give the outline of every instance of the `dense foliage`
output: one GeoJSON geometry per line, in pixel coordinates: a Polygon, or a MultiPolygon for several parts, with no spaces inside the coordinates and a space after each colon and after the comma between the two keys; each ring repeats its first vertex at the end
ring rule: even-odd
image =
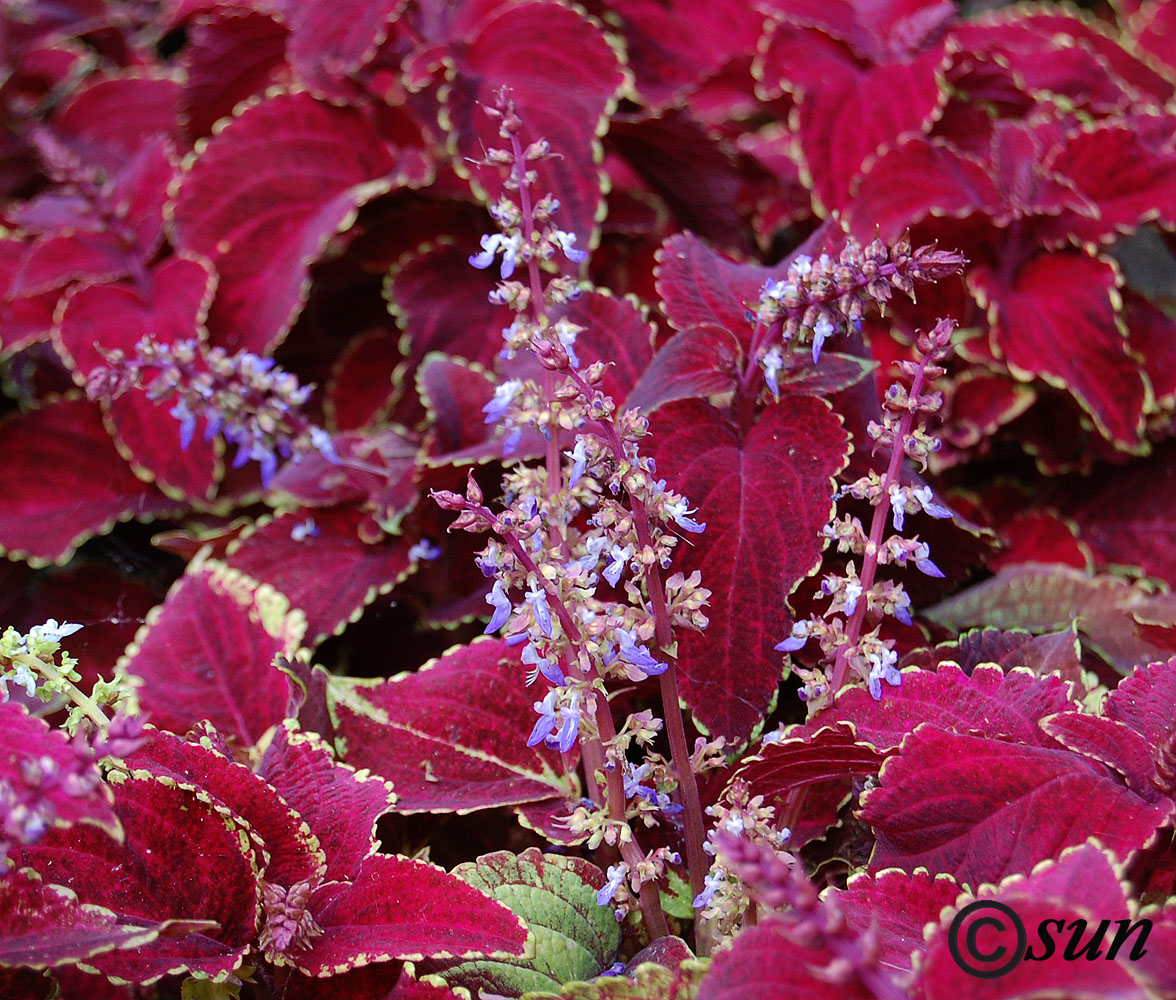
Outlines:
{"type": "Polygon", "coordinates": [[[0,503],[0,691],[0,997],[89,998],[728,1000],[869,997],[1176,997],[1176,540],[1171,512],[1176,453],[1176,0],[994,7],[937,0],[462,0],[34,0],[1,6],[0,328],[5,494],[0,503]],[[954,955],[958,914],[978,899],[1011,906],[1027,924],[1150,920],[1148,945],[1075,960],[1075,940],[998,978],[972,978],[954,955]]]}

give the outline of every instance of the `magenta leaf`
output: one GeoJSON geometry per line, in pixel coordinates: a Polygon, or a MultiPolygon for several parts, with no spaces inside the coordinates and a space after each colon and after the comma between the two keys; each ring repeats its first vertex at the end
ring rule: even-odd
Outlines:
{"type": "Polygon", "coordinates": [[[424,862],[388,855],[375,855],[362,862],[351,883],[326,883],[311,897],[310,910],[323,933],[315,939],[308,950],[291,956],[296,968],[308,976],[329,976],[378,962],[407,959],[526,956],[534,947],[525,923],[504,906],[458,878],[424,862]]]}
{"type": "Polygon", "coordinates": [[[352,879],[364,860],[378,851],[375,826],[380,817],[391,809],[396,797],[389,782],[336,761],[331,751],[317,734],[297,730],[288,720],[275,734],[258,767],[258,772],[305,821],[326,856],[326,881],[352,879]]]}
{"type": "Polygon", "coordinates": [[[69,742],[60,730],[50,728],[43,720],[31,716],[21,704],[0,700],[0,800],[4,813],[0,829],[0,850],[12,842],[36,843],[49,828],[64,829],[78,823],[92,824],[114,838],[122,838],[122,830],[112,808],[112,797],[97,768],[90,747],[84,740],[69,742]]]}
{"type": "Polygon", "coordinates": [[[1038,255],[1007,282],[980,264],[969,273],[969,284],[980,305],[988,310],[994,348],[1002,354],[1011,372],[1023,381],[1036,377],[1069,392],[1094,421],[1101,434],[1124,450],[1139,450],[1146,390],[1141,371],[1129,358],[1116,313],[1116,272],[1108,261],[1078,251],[1038,255]]]}
{"type": "Polygon", "coordinates": [[[8,417],[3,424],[5,458],[12,472],[0,518],[0,545],[10,558],[23,558],[35,566],[68,561],[75,547],[90,537],[107,532],[116,522],[174,506],[155,490],[139,481],[121,458],[103,426],[98,406],[80,398],[57,398],[32,411],[8,417]]]}
{"type": "Polygon", "coordinates": [[[149,771],[157,777],[176,780],[199,789],[211,800],[225,807],[234,817],[242,820],[260,841],[264,877],[267,882],[287,886],[300,882],[318,881],[326,866],[320,844],[300,813],[263,778],[204,743],[196,743],[166,732],[155,731],[145,745],[124,760],[129,767],[149,771]]]}
{"type": "Polygon", "coordinates": [[[741,374],[742,351],[739,340],[728,330],[713,324],[706,324],[683,330],[670,339],[657,353],[632,390],[625,404],[649,413],[666,403],[681,399],[700,398],[732,390],[741,374]]]}
{"type": "MultiPolygon", "coordinates": [[[[527,127],[521,138],[524,146],[542,136],[560,157],[538,164],[538,192],[553,192],[562,206],[556,221],[561,228],[577,235],[583,248],[592,244],[602,197],[598,135],[624,81],[616,54],[596,25],[574,9],[549,2],[532,2],[476,10],[481,19],[450,51],[454,72],[444,94],[442,124],[449,136],[457,171],[469,174],[468,158],[476,160],[497,143],[497,125],[482,112],[482,105],[493,106],[495,89],[507,85],[527,127]]],[[[486,186],[489,201],[498,198],[500,181],[482,171],[475,183],[486,186]]],[[[469,4],[463,13],[469,18],[475,5],[469,4]]]]}
{"type": "Polygon", "coordinates": [[[980,664],[993,663],[1008,671],[1018,666],[1024,666],[1041,678],[1056,672],[1064,681],[1081,682],[1080,643],[1077,628],[1072,625],[1065,629],[1036,636],[1022,630],[977,629],[964,633],[957,639],[938,644],[935,648],[915,650],[901,659],[901,666],[918,666],[931,671],[941,663],[953,663],[969,674],[980,664]]]}
{"type": "Polygon", "coordinates": [[[271,585],[306,616],[308,638],[315,644],[359,618],[367,605],[405,579],[412,569],[408,542],[400,537],[385,537],[373,543],[366,543],[358,533],[368,518],[359,510],[347,506],[318,510],[303,508],[259,524],[229,548],[228,565],[263,583],[271,585]]]}
{"type": "Polygon", "coordinates": [[[738,769],[733,779],[747,781],[755,795],[763,795],[767,801],[782,804],[789,793],[795,789],[821,783],[876,774],[887,756],[858,738],[849,724],[838,722],[833,725],[813,726],[810,733],[792,735],[765,746],[738,769]]]}
{"type": "Polygon", "coordinates": [[[534,713],[531,705],[542,697],[542,690],[525,687],[525,670],[516,653],[499,640],[480,640],[468,646],[454,648],[417,671],[384,681],[354,683],[334,689],[334,713],[350,764],[367,768],[392,780],[398,797],[396,812],[453,811],[461,813],[495,806],[537,802],[576,793],[556,754],[542,746],[525,746],[534,713]],[[480,692],[476,703],[467,697],[468,690],[480,692]]]}
{"type": "Polygon", "coordinates": [[[705,729],[732,739],[744,739],[765,713],[777,689],[780,665],[773,647],[786,634],[788,618],[783,598],[818,565],[822,544],[819,532],[831,513],[832,477],[845,466],[849,442],[838,418],[823,399],[792,395],[766,410],[745,435],[709,404],[693,400],[669,404],[658,411],[652,422],[658,471],[698,508],[697,519],[708,528],[682,545],[672,568],[688,574],[697,569],[713,592],[707,613],[711,623],[706,633],[685,635],[680,642],[683,697],[705,729]],[[723,567],[722,577],[715,579],[713,567],[723,567]]]}
{"type": "Polygon", "coordinates": [[[194,139],[208,135],[217,121],[230,115],[239,103],[264,92],[268,86],[282,83],[290,74],[284,58],[289,30],[269,12],[239,7],[218,5],[196,16],[188,29],[188,43],[181,55],[185,76],[180,102],[180,112],[188,137],[194,139]]]}
{"type": "Polygon", "coordinates": [[[862,818],[874,828],[878,841],[870,866],[876,871],[892,866],[911,871],[920,866],[953,875],[958,881],[974,886],[1012,874],[1029,872],[1038,861],[1059,856],[1062,850],[1095,836],[1121,859],[1146,844],[1173,809],[1169,799],[1152,805],[1112,780],[1104,771],[1068,751],[1021,745],[947,732],[927,725],[917,730],[882,768],[879,787],[863,796],[862,818]]]}
{"type": "Polygon", "coordinates": [[[839,692],[834,705],[815,715],[805,728],[812,732],[833,722],[849,723],[858,741],[884,751],[893,750],[922,722],[950,732],[978,735],[1035,746],[1053,746],[1038,726],[1042,719],[1075,705],[1067,684],[1057,677],[1037,678],[1032,672],[1022,669],[1003,670],[993,665],[979,665],[968,675],[952,663],[943,663],[935,670],[911,670],[903,672],[901,686],[887,691],[885,697],[876,701],[864,687],[848,687],[839,692]]]}
{"type": "Polygon", "coordinates": [[[107,951],[123,948],[136,948],[150,943],[158,937],[161,925],[151,921],[123,923],[114,912],[96,906],[79,903],[75,893],[62,885],[44,884],[38,875],[29,869],[9,870],[0,876],[0,920],[6,931],[0,942],[0,969],[16,967],[43,968],[86,959],[107,951]]]}
{"type": "MultiPolygon", "coordinates": [[[[80,382],[96,368],[107,363],[102,351],[117,349],[134,358],[136,343],[149,336],[161,345],[203,338],[203,326],[216,281],[205,261],[172,256],[145,278],[146,291],[130,284],[83,285],[66,297],[54,328],[54,343],[73,367],[80,382]]],[[[210,499],[222,469],[220,461],[221,445],[197,435],[185,449],[181,444],[180,422],[168,416],[168,405],[149,399],[144,391],[130,390],[104,405],[117,442],[132,464],[165,491],[200,500],[210,499]]]]}
{"type": "Polygon", "coordinates": [[[1074,711],[1061,713],[1043,721],[1042,726],[1047,733],[1067,748],[1106,765],[1122,775],[1127,786],[1149,802],[1155,802],[1160,796],[1161,783],[1157,781],[1156,768],[1153,758],[1154,748],[1144,736],[1123,723],[1113,719],[1074,711]]]}
{"type": "Polygon", "coordinates": [[[288,601],[269,586],[258,584],[239,572],[216,562],[194,560],[185,575],[172,587],[164,603],[154,610],[127,653],[126,670],[145,679],[140,696],[142,706],[157,727],[182,733],[202,719],[209,719],[220,732],[233,735],[246,745],[253,745],[269,727],[283,718],[287,692],[286,678],[273,664],[276,654],[293,655],[305,631],[305,618],[289,609],[288,601]]]}
{"type": "Polygon", "coordinates": [[[893,973],[906,974],[912,970],[912,957],[924,949],[924,929],[928,923],[938,923],[941,910],[954,904],[962,889],[951,876],[943,874],[933,876],[921,868],[911,873],[889,868],[874,875],[861,873],[851,876],[847,888],[837,893],[835,897],[849,927],[861,934],[872,929],[878,936],[879,966],[893,973]]]}
{"type": "Polygon", "coordinates": [[[243,348],[264,355],[281,341],[304,303],[308,288],[308,270],[334,235],[352,224],[357,207],[388,188],[395,162],[366,119],[353,110],[320,103],[303,92],[274,96],[245,108],[223,130],[209,140],[183,176],[174,200],[175,237],[179,248],[201,254],[211,259],[221,280],[208,322],[213,341],[231,351],[243,348]]]}
{"type": "Polygon", "coordinates": [[[797,102],[792,119],[814,195],[823,215],[847,207],[854,181],[869,156],[909,134],[924,131],[937,116],[947,96],[943,75],[947,65],[946,51],[940,46],[920,54],[889,54],[885,65],[865,65],[849,48],[821,31],[780,22],[770,29],[756,62],[763,93],[768,99],[788,91],[797,102]]]}
{"type": "Polygon", "coordinates": [[[658,252],[657,290],[663,302],[663,308],[671,325],[679,330],[710,324],[734,334],[745,349],[749,345],[753,324],[747,319],[747,308],[756,305],[766,280],[781,278],[786,268],[769,268],[748,264],[738,264],[718,254],[689,234],[671,236],[658,252]]]}
{"type": "Polygon", "coordinates": [[[746,929],[736,937],[733,946],[715,957],[697,995],[697,1000],[779,1000],[783,997],[796,997],[805,1000],[868,1000],[876,995],[855,977],[836,983],[818,977],[813,970],[820,970],[834,960],[834,954],[825,946],[804,947],[793,942],[781,921],[768,920],[758,926],[746,929]]]}
{"type": "MultiPolygon", "coordinates": [[[[1133,959],[1133,946],[1139,942],[1140,930],[1121,942],[1112,959],[1110,949],[1120,929],[1128,930],[1137,914],[1114,859],[1094,841],[1067,850],[1058,860],[1044,863],[1026,877],[1008,878],[997,886],[982,889],[976,901],[963,896],[930,937],[914,988],[930,998],[965,995],[981,998],[1015,998],[1054,993],[1076,998],[1117,996],[1143,999],[1148,996],[1142,963],[1133,959]],[[959,914],[980,900],[1008,906],[1027,930],[1028,960],[1020,961],[999,978],[979,978],[965,973],[951,954],[948,931],[959,914]],[[1065,953],[1072,944],[1080,960],[1066,960],[1065,953]],[[1042,934],[1042,921],[1055,921],[1042,934]]],[[[1016,949],[1015,934],[1005,915],[994,909],[981,907],[964,917],[956,932],[957,947],[967,941],[970,932],[975,935],[975,950],[960,949],[969,967],[983,973],[999,963],[980,959],[1002,946],[1016,949]],[[995,918],[988,926],[972,928],[970,921],[995,918]]],[[[1149,938],[1147,951],[1157,947],[1149,938]]]]}
{"type": "Polygon", "coordinates": [[[128,835],[125,844],[118,844],[101,831],[86,827],[50,832],[40,844],[17,853],[18,864],[34,868],[47,883],[57,880],[77,893],[80,902],[105,907],[124,919],[197,921],[200,929],[156,939],[135,949],[110,952],[88,960],[100,972],[132,982],[150,983],[171,972],[198,971],[214,977],[238,966],[256,934],[259,917],[257,871],[252,853],[242,844],[242,830],[226,813],[189,787],[141,773],[114,783],[115,811],[128,835]]]}
{"type": "Polygon", "coordinates": [[[374,57],[388,33],[389,25],[405,5],[405,0],[380,0],[374,3],[358,0],[341,4],[335,0],[285,0],[277,4],[290,28],[289,60],[297,75],[312,91],[332,96],[340,89],[338,83],[352,76],[374,57]]]}

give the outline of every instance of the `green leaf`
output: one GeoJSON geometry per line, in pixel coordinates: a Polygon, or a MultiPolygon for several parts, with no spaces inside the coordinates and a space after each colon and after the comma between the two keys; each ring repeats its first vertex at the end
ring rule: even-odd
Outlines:
{"type": "Polygon", "coordinates": [[[415,965],[418,976],[437,976],[453,987],[465,987],[476,996],[480,990],[516,998],[527,992],[558,992],[565,982],[590,979],[612,964],[621,941],[621,931],[611,907],[597,905],[596,895],[606,879],[597,867],[579,858],[542,854],[537,848],[530,848],[521,855],[498,851],[454,868],[453,874],[504,904],[527,923],[535,942],[535,956],[530,959],[482,959],[454,963],[424,962],[415,965]]]}

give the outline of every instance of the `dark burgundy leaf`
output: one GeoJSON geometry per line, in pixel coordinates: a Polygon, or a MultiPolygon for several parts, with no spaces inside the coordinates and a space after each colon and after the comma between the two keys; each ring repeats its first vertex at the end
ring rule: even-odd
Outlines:
{"type": "Polygon", "coordinates": [[[373,544],[365,542],[359,532],[369,518],[354,507],[344,506],[320,510],[303,508],[262,523],[229,547],[228,564],[275,589],[306,615],[308,639],[313,645],[359,618],[365,607],[403,581],[414,567],[409,554],[410,543],[401,536],[386,536],[373,544]]]}
{"type": "Polygon", "coordinates": [[[934,873],[945,872],[972,886],[1029,871],[1041,860],[1059,856],[1062,850],[1095,836],[1121,859],[1145,845],[1173,809],[1169,799],[1151,805],[1111,779],[1100,769],[1068,751],[1028,746],[947,732],[927,725],[916,731],[883,767],[879,787],[863,796],[862,818],[873,827],[879,841],[870,865],[874,872],[892,866],[911,871],[922,866],[934,873]]]}
{"type": "Polygon", "coordinates": [[[388,189],[395,162],[366,119],[354,110],[322,104],[303,92],[275,96],[244,108],[222,131],[207,140],[181,180],[174,202],[175,237],[179,248],[201,254],[212,260],[221,281],[209,320],[213,341],[231,351],[243,348],[264,355],[283,339],[306,299],[309,267],[320,257],[329,239],[352,224],[358,206],[388,189]]]}
{"type": "Polygon", "coordinates": [[[506,907],[452,875],[426,863],[396,856],[376,855],[363,860],[351,883],[327,883],[313,895],[309,908],[323,933],[306,951],[291,956],[296,967],[306,975],[324,977],[375,963],[399,959],[522,956],[533,947],[526,925],[506,907]]]}
{"type": "Polygon", "coordinates": [[[102,906],[127,919],[195,921],[203,926],[180,936],[167,936],[136,948],[106,953],[87,962],[106,975],[147,984],[172,971],[195,970],[212,976],[232,970],[241,962],[256,933],[259,914],[255,860],[243,845],[240,829],[227,814],[189,788],[143,774],[115,783],[115,811],[128,835],[125,844],[118,844],[101,831],[82,826],[66,831],[51,831],[39,846],[18,852],[18,863],[34,868],[46,882],[57,882],[76,892],[81,902],[102,906]]]}
{"type": "Polygon", "coordinates": [[[270,726],[283,719],[287,692],[286,678],[273,664],[276,654],[293,655],[306,629],[305,617],[289,611],[288,601],[269,586],[260,585],[239,572],[216,562],[193,560],[186,574],[171,588],[164,603],[150,614],[147,623],[128,650],[126,669],[145,680],[140,692],[141,705],[158,727],[182,733],[202,719],[209,719],[220,732],[233,735],[248,747],[254,744],[270,726]]]}
{"type": "Polygon", "coordinates": [[[347,761],[392,779],[398,797],[397,812],[452,811],[462,813],[495,806],[541,801],[576,793],[555,754],[541,746],[525,746],[534,715],[532,705],[543,692],[525,687],[525,671],[515,650],[508,649],[501,640],[483,640],[451,651],[417,671],[384,681],[352,684],[335,692],[334,716],[348,748],[347,761]],[[467,698],[469,690],[479,691],[477,703],[467,698]]]}
{"type": "Polygon", "coordinates": [[[711,323],[682,330],[669,340],[657,353],[627,398],[625,406],[639,408],[648,413],[665,403],[682,399],[702,397],[732,391],[741,373],[742,350],[738,339],[726,329],[711,323]]]}
{"type": "Polygon", "coordinates": [[[286,27],[267,11],[220,5],[194,18],[188,29],[188,43],[180,54],[185,76],[180,105],[186,133],[192,140],[210,134],[215,123],[231,114],[239,103],[264,92],[269,86],[286,82],[289,75],[285,54],[288,32],[286,27]]]}
{"type": "MultiPolygon", "coordinates": [[[[482,17],[451,52],[455,73],[447,89],[442,122],[454,149],[454,167],[462,174],[470,173],[467,160],[480,160],[485,150],[500,145],[497,124],[484,113],[482,106],[494,106],[494,90],[508,86],[526,129],[520,137],[524,146],[542,136],[559,156],[537,165],[539,193],[552,192],[563,206],[556,220],[560,228],[578,235],[581,247],[591,245],[602,199],[598,134],[624,80],[616,54],[596,25],[574,9],[542,0],[495,8],[470,6],[462,13],[473,21],[471,7],[482,17]]],[[[492,202],[499,196],[501,181],[483,170],[474,180],[492,202]]]]}
{"type": "Polygon", "coordinates": [[[317,734],[299,731],[288,720],[275,734],[260,763],[258,772],[307,823],[326,856],[326,880],[353,879],[362,862],[377,851],[375,824],[392,806],[396,798],[388,782],[336,761],[332,752],[317,734]]]}
{"type": "Polygon", "coordinates": [[[668,404],[655,414],[652,424],[659,473],[698,508],[697,520],[708,525],[702,535],[687,535],[674,562],[673,571],[702,572],[702,585],[712,589],[707,632],[684,635],[680,643],[683,697],[702,726],[735,741],[744,739],[766,711],[777,689],[781,662],[772,647],[787,633],[786,595],[818,565],[822,544],[819,532],[830,516],[833,476],[844,467],[849,447],[841,422],[823,399],[792,395],[769,407],[746,434],[709,404],[694,400],[668,404]]]}
{"type": "Polygon", "coordinates": [[[0,545],[10,558],[23,558],[34,566],[68,561],[76,546],[94,535],[105,533],[118,521],[175,508],[162,494],[138,480],[120,456],[103,426],[99,407],[80,398],[58,398],[33,411],[8,417],[2,424],[5,457],[11,471],[0,521],[0,545]]]}

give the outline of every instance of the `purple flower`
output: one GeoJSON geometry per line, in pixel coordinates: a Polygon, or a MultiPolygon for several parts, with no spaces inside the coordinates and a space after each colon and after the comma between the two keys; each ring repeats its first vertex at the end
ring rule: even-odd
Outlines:
{"type": "Polygon", "coordinates": [[[628,663],[639,668],[648,676],[660,675],[668,669],[668,665],[657,661],[649,652],[645,645],[637,643],[635,638],[630,631],[618,629],[614,634],[618,641],[620,657],[628,663]]]}
{"type": "Polygon", "coordinates": [[[545,592],[537,583],[525,593],[525,601],[531,608],[537,623],[543,635],[547,638],[553,638],[553,626],[550,611],[545,592]]]}
{"type": "Polygon", "coordinates": [[[539,657],[533,645],[528,643],[521,655],[521,662],[534,668],[528,672],[526,679],[526,685],[531,686],[537,679],[540,674],[556,686],[561,686],[565,683],[566,679],[558,665],[545,658],[539,657]]]}
{"type": "Polygon", "coordinates": [[[340,459],[334,447],[332,436],[324,429],[313,425],[309,431],[310,440],[311,444],[325,460],[332,464],[340,464],[340,459]]]}
{"type": "Polygon", "coordinates": [[[764,370],[766,383],[774,398],[778,401],[779,395],[778,374],[784,363],[783,357],[778,348],[774,347],[762,358],[760,363],[764,370]]]}
{"type": "Polygon", "coordinates": [[[484,634],[489,634],[496,631],[506,624],[513,610],[512,604],[506,593],[503,583],[500,579],[494,585],[490,593],[484,600],[494,608],[492,618],[484,630],[484,634]]]}
{"type": "Polygon", "coordinates": [[[814,364],[818,363],[822,347],[825,340],[835,332],[834,328],[827,316],[821,315],[814,326],[813,331],[813,339],[812,352],[814,364]]]}
{"type": "Polygon", "coordinates": [[[697,522],[690,517],[696,510],[687,510],[687,500],[682,498],[672,504],[667,504],[665,508],[666,513],[682,528],[693,533],[700,533],[705,530],[706,524],[697,522]]]}
{"type": "Polygon", "coordinates": [[[855,578],[846,580],[843,593],[845,602],[844,609],[846,615],[851,616],[855,613],[858,601],[862,594],[862,588],[860,582],[855,578]]]}
{"type": "Polygon", "coordinates": [[[557,747],[562,752],[567,752],[576,742],[580,720],[579,697],[577,693],[572,693],[570,705],[556,708],[556,698],[559,689],[551,688],[542,701],[535,702],[533,706],[539,716],[527,741],[527,746],[534,746],[543,741],[549,746],[557,747]],[[559,718],[559,729],[556,733],[557,713],[559,718]]]}
{"type": "Polygon", "coordinates": [[[925,557],[916,560],[915,566],[926,575],[935,578],[943,578],[944,574],[930,558],[925,557]]]}
{"type": "Polygon", "coordinates": [[[569,261],[579,263],[585,260],[589,254],[585,251],[574,248],[578,237],[574,234],[563,231],[557,231],[551,235],[552,242],[562,250],[569,261]]]}
{"type": "Polygon", "coordinates": [[[574,462],[569,477],[568,488],[574,488],[582,477],[586,470],[587,463],[586,442],[582,436],[577,438],[576,444],[573,451],[563,453],[574,462]]]}
{"type": "Polygon", "coordinates": [[[632,553],[629,546],[622,547],[613,545],[609,553],[609,561],[602,574],[609,584],[615,587],[632,553]]]}
{"type": "Polygon", "coordinates": [[[187,450],[190,445],[194,435],[196,420],[195,416],[189,408],[185,400],[181,398],[169,412],[170,415],[180,420],[180,441],[182,450],[187,450]]]}
{"type": "Polygon", "coordinates": [[[503,252],[503,259],[500,268],[500,275],[503,280],[509,279],[514,271],[521,241],[518,236],[508,237],[500,233],[482,235],[480,242],[483,252],[469,257],[469,263],[477,269],[486,269],[492,264],[498,252],[503,252]]]}
{"type": "Polygon", "coordinates": [[[695,897],[692,904],[695,909],[703,909],[710,904],[716,892],[725,883],[725,875],[720,872],[711,872],[704,877],[704,890],[695,897]]]}
{"type": "Polygon", "coordinates": [[[773,646],[776,652],[792,652],[800,649],[808,642],[808,623],[804,621],[798,621],[793,625],[790,637],[773,646]]]}
{"type": "Polygon", "coordinates": [[[607,870],[607,880],[604,886],[598,891],[596,899],[598,905],[603,906],[607,905],[612,901],[628,873],[628,866],[624,861],[616,865],[609,866],[607,870]]]}
{"type": "Polygon", "coordinates": [[[408,557],[412,562],[427,561],[431,561],[439,558],[442,553],[442,549],[426,538],[422,538],[409,548],[408,557]]]}
{"type": "Polygon", "coordinates": [[[497,423],[508,411],[522,386],[520,380],[512,379],[498,385],[490,402],[483,406],[482,410],[486,415],[483,423],[490,424],[497,423]]]}

